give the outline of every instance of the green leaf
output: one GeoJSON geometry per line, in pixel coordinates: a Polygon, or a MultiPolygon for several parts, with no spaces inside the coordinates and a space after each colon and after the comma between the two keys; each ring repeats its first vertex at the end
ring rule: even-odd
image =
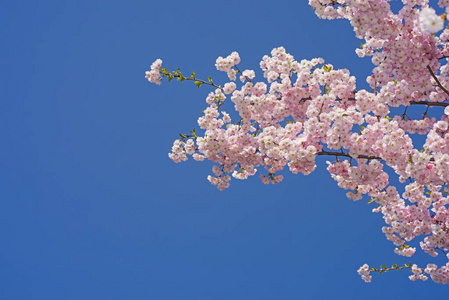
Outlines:
{"type": "Polygon", "coordinates": [[[332,67],[327,65],[325,65],[324,64],[323,69],[325,72],[330,72],[332,69],[332,67]]]}
{"type": "Polygon", "coordinates": [[[213,83],[211,77],[208,77],[208,81],[211,83],[213,83]]]}
{"type": "Polygon", "coordinates": [[[413,155],[409,154],[409,158],[408,161],[409,163],[413,163],[412,156],[413,155]]]}
{"type": "Polygon", "coordinates": [[[194,82],[198,88],[201,87],[202,83],[200,81],[196,81],[194,82]]]}
{"type": "Polygon", "coordinates": [[[367,204],[369,204],[375,201],[375,198],[371,197],[371,198],[368,202],[367,204]]]}

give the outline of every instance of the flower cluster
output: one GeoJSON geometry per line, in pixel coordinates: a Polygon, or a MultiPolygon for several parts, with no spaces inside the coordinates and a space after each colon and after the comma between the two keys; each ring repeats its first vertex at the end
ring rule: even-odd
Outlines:
{"type": "Polygon", "coordinates": [[[434,9],[429,7],[423,7],[419,14],[419,23],[421,28],[423,32],[430,34],[436,33],[437,32],[443,29],[444,25],[444,21],[441,17],[437,15],[434,9]]]}
{"type": "Polygon", "coordinates": [[[228,75],[229,79],[235,81],[237,72],[236,70],[231,67],[233,67],[240,63],[240,58],[238,52],[234,52],[225,58],[219,56],[216,61],[216,66],[217,70],[226,72],[228,75]]]}
{"type": "Polygon", "coordinates": [[[366,282],[368,283],[371,282],[372,278],[372,276],[368,274],[370,274],[369,265],[367,264],[365,264],[359,268],[357,272],[358,272],[359,275],[361,275],[362,279],[366,282]]]}
{"type": "Polygon", "coordinates": [[[162,60],[160,59],[158,59],[152,63],[150,71],[146,71],[145,76],[145,78],[147,78],[149,82],[154,83],[160,85],[161,83],[160,78],[161,80],[161,76],[160,69],[162,64],[162,60]]]}

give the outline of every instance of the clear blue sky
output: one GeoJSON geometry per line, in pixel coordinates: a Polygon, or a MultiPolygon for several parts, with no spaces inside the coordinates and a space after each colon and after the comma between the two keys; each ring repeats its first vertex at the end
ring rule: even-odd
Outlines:
{"type": "MultiPolygon", "coordinates": [[[[238,50],[242,59],[241,68],[255,69],[261,81],[261,73],[257,72],[260,59],[274,47],[283,46],[297,59],[321,57],[338,68],[346,68],[359,77],[359,87],[366,87],[365,79],[372,67],[369,59],[359,59],[353,50],[360,45],[347,21],[324,21],[317,18],[305,0],[251,1],[183,1],[47,0],[35,1],[5,0],[0,3],[0,37],[3,42],[1,53],[0,150],[0,300],[69,299],[197,300],[208,299],[276,300],[305,299],[415,299],[417,295],[427,295],[439,300],[447,297],[447,287],[428,282],[410,282],[406,271],[374,276],[372,284],[363,283],[356,271],[364,262],[374,266],[409,263],[410,259],[393,254],[394,245],[386,240],[381,231],[382,215],[372,214],[366,199],[355,203],[347,199],[325,170],[325,158],[319,158],[317,171],[310,176],[290,175],[279,185],[264,186],[257,177],[243,182],[232,180],[230,189],[220,192],[206,180],[213,164],[206,162],[172,163],[167,154],[178,133],[191,131],[204,108],[208,87],[197,88],[190,82],[165,82],[159,87],[146,82],[144,73],[156,58],[161,58],[168,70],[179,68],[187,74],[196,70],[198,77],[225,80],[225,75],[214,70],[215,59],[238,50]]],[[[416,255],[415,261],[440,263],[445,260],[416,255]]]]}

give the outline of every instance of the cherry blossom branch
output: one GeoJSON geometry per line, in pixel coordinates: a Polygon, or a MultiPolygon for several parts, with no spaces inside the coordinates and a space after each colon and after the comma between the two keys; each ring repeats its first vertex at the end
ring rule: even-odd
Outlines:
{"type": "Polygon", "coordinates": [[[404,264],[404,266],[400,267],[396,264],[395,263],[391,266],[393,267],[387,268],[386,269],[385,264],[382,264],[380,269],[377,269],[373,267],[368,270],[371,272],[378,272],[381,274],[384,272],[393,271],[391,270],[396,270],[407,269],[412,268],[412,264],[411,263],[407,264],[404,264]]]}
{"type": "MultiPolygon", "coordinates": [[[[273,49],[270,56],[264,56],[261,66],[270,87],[263,83],[258,86],[244,83],[254,78],[251,70],[240,71],[236,66],[241,60],[236,51],[225,58],[219,56],[215,65],[218,71],[226,72],[231,81],[235,81],[238,73],[244,86],[238,91],[235,82],[224,83],[223,87],[217,85],[209,78],[205,80],[197,79],[194,72],[190,77],[184,77],[179,71],[169,72],[161,68],[162,61],[158,59],[151,66],[151,71],[146,71],[146,79],[158,85],[161,78],[193,81],[199,87],[204,83],[218,89],[210,94],[206,100],[210,107],[198,121],[201,128],[207,130],[206,138],[198,138],[194,130],[175,141],[169,156],[175,162],[185,161],[190,154],[197,162],[207,159],[222,166],[213,166],[214,176],[208,176],[208,180],[220,190],[228,189],[231,178],[244,179],[256,174],[255,166],[264,166],[269,174],[260,176],[263,183],[279,183],[284,176],[275,174],[287,165],[292,173],[310,174],[316,168],[316,155],[326,155],[344,161],[342,165],[330,164],[328,169],[341,188],[353,191],[346,193],[349,199],[358,200],[367,194],[380,206],[373,211],[382,213],[389,226],[389,219],[398,219],[403,227],[385,227],[386,237],[399,247],[394,250],[399,255],[412,256],[416,249],[402,243],[427,234],[427,228],[439,227],[424,239],[422,249],[432,256],[438,251],[444,253],[449,252],[448,244],[449,228],[447,217],[447,187],[440,193],[441,183],[447,184],[449,169],[449,150],[445,134],[449,131],[448,117],[430,118],[427,114],[431,107],[449,107],[449,88],[444,87],[448,75],[437,68],[435,74],[428,63],[447,53],[446,38],[428,40],[428,35],[443,29],[442,19],[431,8],[413,7],[414,16],[400,21],[387,5],[378,5],[383,1],[310,0],[310,4],[319,17],[328,19],[345,18],[351,21],[357,37],[364,38],[366,43],[355,52],[361,57],[383,52],[379,57],[374,55],[373,60],[384,77],[396,79],[396,87],[373,76],[368,78],[371,90],[357,90],[355,82],[347,70],[335,70],[331,75],[332,66],[326,65],[320,58],[298,62],[281,47],[273,49]],[[233,94],[236,110],[242,118],[233,127],[229,115],[224,113],[221,119],[217,113],[225,98],[224,94],[233,94]],[[412,85],[417,86],[416,94],[430,96],[430,89],[442,95],[439,89],[447,95],[433,103],[431,96],[423,101],[409,101],[404,89],[412,85]],[[410,77],[412,69],[402,65],[404,53],[408,53],[407,64],[412,62],[422,69],[425,65],[432,77],[410,77]],[[408,181],[405,197],[401,195],[389,181],[386,167],[393,168],[401,183],[408,181]],[[394,104],[404,104],[403,122],[398,122],[387,115],[391,106],[389,99],[394,99],[394,104]],[[406,114],[409,105],[425,105],[422,122],[415,122],[406,114]],[[416,132],[428,135],[420,153],[413,144],[412,135],[416,132]],[[411,39],[397,37],[404,34],[402,24],[412,25],[408,29],[424,33],[411,39]],[[351,166],[356,159],[373,161],[367,166],[351,166]],[[378,92],[385,87],[389,93],[387,97],[379,97],[378,92]],[[354,139],[351,135],[357,123],[361,131],[354,139]],[[437,214],[428,219],[426,209],[437,214]],[[298,76],[296,85],[292,81],[292,72],[298,76]],[[383,44],[390,46],[390,51],[384,51],[383,44]],[[319,99],[324,93],[330,98],[319,99]],[[401,198],[409,200],[411,204],[406,204],[401,198]],[[424,84],[421,79],[426,79],[430,84],[424,84]],[[428,51],[435,48],[442,51],[428,51]],[[368,124],[365,130],[361,124],[368,124]],[[350,130],[342,132],[345,126],[350,130]],[[322,70],[315,72],[323,64],[322,70]],[[360,149],[370,149],[364,153],[360,149]],[[297,150],[296,145],[303,145],[297,150]],[[375,10],[379,13],[371,14],[375,10]]],[[[449,283],[448,267],[429,264],[423,269],[414,264],[399,266],[371,268],[366,264],[357,271],[367,283],[371,281],[371,272],[381,273],[394,270],[411,269],[410,280],[427,280],[426,272],[437,283],[449,283]]]]}
{"type": "Polygon", "coordinates": [[[420,268],[416,265],[412,265],[412,263],[406,264],[405,264],[401,267],[394,263],[393,263],[392,267],[388,268],[383,263],[379,269],[372,267],[371,268],[366,264],[359,268],[358,273],[362,278],[365,282],[371,282],[372,278],[373,277],[369,274],[372,272],[379,272],[377,273],[382,274],[385,272],[391,271],[395,270],[410,269],[410,272],[414,274],[410,276],[409,275],[409,279],[415,281],[419,279],[426,281],[428,277],[423,274],[424,269],[420,268]]]}

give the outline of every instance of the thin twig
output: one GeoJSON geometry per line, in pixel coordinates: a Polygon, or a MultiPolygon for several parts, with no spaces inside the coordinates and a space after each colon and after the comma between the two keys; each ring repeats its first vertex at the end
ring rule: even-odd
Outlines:
{"type": "Polygon", "coordinates": [[[448,95],[449,95],[449,91],[448,91],[443,87],[438,79],[428,64],[427,68],[439,87],[448,95]]]}

